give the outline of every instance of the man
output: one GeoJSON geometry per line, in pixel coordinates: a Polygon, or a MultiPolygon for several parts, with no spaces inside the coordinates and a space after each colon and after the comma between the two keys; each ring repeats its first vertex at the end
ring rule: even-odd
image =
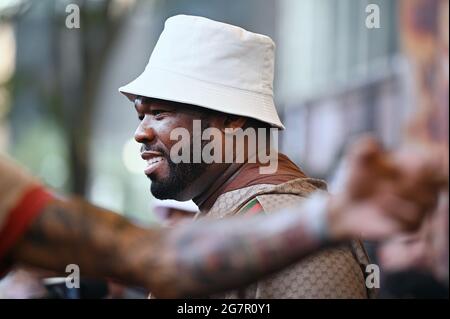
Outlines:
{"type": "MultiPolygon", "coordinates": [[[[271,136],[273,129],[284,129],[273,103],[274,43],[269,37],[249,32],[241,28],[199,17],[181,15],[169,18],[145,70],[138,78],[119,90],[135,103],[135,107],[141,122],[135,134],[135,140],[143,144],[141,157],[149,163],[144,173],[151,179],[151,193],[159,199],[194,200],[200,210],[197,219],[205,217],[218,219],[235,215],[260,215],[294,205],[298,205],[313,192],[326,189],[325,182],[308,177],[283,154],[278,154],[271,136]],[[230,139],[242,139],[230,148],[230,139]]],[[[366,298],[373,293],[366,290],[363,270],[369,262],[362,245],[356,240],[317,253],[289,268],[244,290],[229,293],[222,297],[261,298],[366,298]]]]}
{"type": "Polygon", "coordinates": [[[0,155],[0,266],[6,266],[18,262],[63,273],[68,264],[77,264],[83,276],[109,277],[126,283],[147,287],[158,297],[193,297],[218,292],[243,285],[281,269],[304,257],[313,251],[356,236],[362,232],[370,239],[381,239],[399,232],[417,229],[433,203],[442,184],[439,167],[427,160],[419,162],[424,165],[406,169],[402,162],[394,161],[373,144],[364,142],[352,156],[348,181],[341,196],[329,197],[323,194],[308,200],[292,211],[287,211],[269,216],[258,216],[250,219],[236,218],[221,222],[195,223],[163,231],[159,228],[144,229],[126,221],[123,217],[80,200],[57,197],[14,163],[0,155]],[[363,192],[359,192],[369,179],[372,185],[363,192]]]}

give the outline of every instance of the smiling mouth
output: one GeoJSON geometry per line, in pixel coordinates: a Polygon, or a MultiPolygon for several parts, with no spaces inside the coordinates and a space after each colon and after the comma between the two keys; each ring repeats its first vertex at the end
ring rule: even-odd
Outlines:
{"type": "Polygon", "coordinates": [[[164,160],[164,158],[162,157],[157,157],[147,160],[147,166],[144,171],[144,172],[146,175],[150,175],[152,173],[161,165],[164,160]]]}
{"type": "Polygon", "coordinates": [[[142,153],[141,154],[142,159],[146,161],[147,165],[145,169],[144,168],[144,173],[148,176],[154,172],[165,160],[161,153],[159,153],[151,151],[146,151],[142,153]]]}

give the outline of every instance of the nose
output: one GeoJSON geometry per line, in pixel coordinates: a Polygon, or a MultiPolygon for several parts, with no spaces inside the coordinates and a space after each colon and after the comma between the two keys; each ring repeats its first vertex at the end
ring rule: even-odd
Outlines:
{"type": "Polygon", "coordinates": [[[155,133],[153,128],[150,123],[151,121],[147,115],[146,115],[137,128],[134,135],[135,140],[139,143],[146,144],[144,143],[149,143],[153,141],[155,137],[155,133]]]}

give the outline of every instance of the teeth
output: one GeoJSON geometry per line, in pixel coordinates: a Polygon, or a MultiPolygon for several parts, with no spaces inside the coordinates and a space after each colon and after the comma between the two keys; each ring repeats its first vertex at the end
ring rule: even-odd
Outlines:
{"type": "Polygon", "coordinates": [[[156,158],[149,159],[147,162],[149,165],[152,164],[162,161],[164,159],[161,157],[154,157],[156,158]]]}

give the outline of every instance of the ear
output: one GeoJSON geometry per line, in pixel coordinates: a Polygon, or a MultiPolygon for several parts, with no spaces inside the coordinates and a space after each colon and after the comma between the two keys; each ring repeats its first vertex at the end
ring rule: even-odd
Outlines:
{"type": "Polygon", "coordinates": [[[231,128],[233,129],[244,128],[245,125],[247,121],[247,118],[239,116],[227,115],[227,116],[224,121],[224,128],[231,128]]]}
{"type": "Polygon", "coordinates": [[[248,120],[244,117],[237,116],[225,114],[214,114],[214,116],[209,117],[208,120],[211,126],[217,128],[224,133],[226,128],[238,129],[239,128],[244,128],[245,125],[247,121],[248,120]]]}

